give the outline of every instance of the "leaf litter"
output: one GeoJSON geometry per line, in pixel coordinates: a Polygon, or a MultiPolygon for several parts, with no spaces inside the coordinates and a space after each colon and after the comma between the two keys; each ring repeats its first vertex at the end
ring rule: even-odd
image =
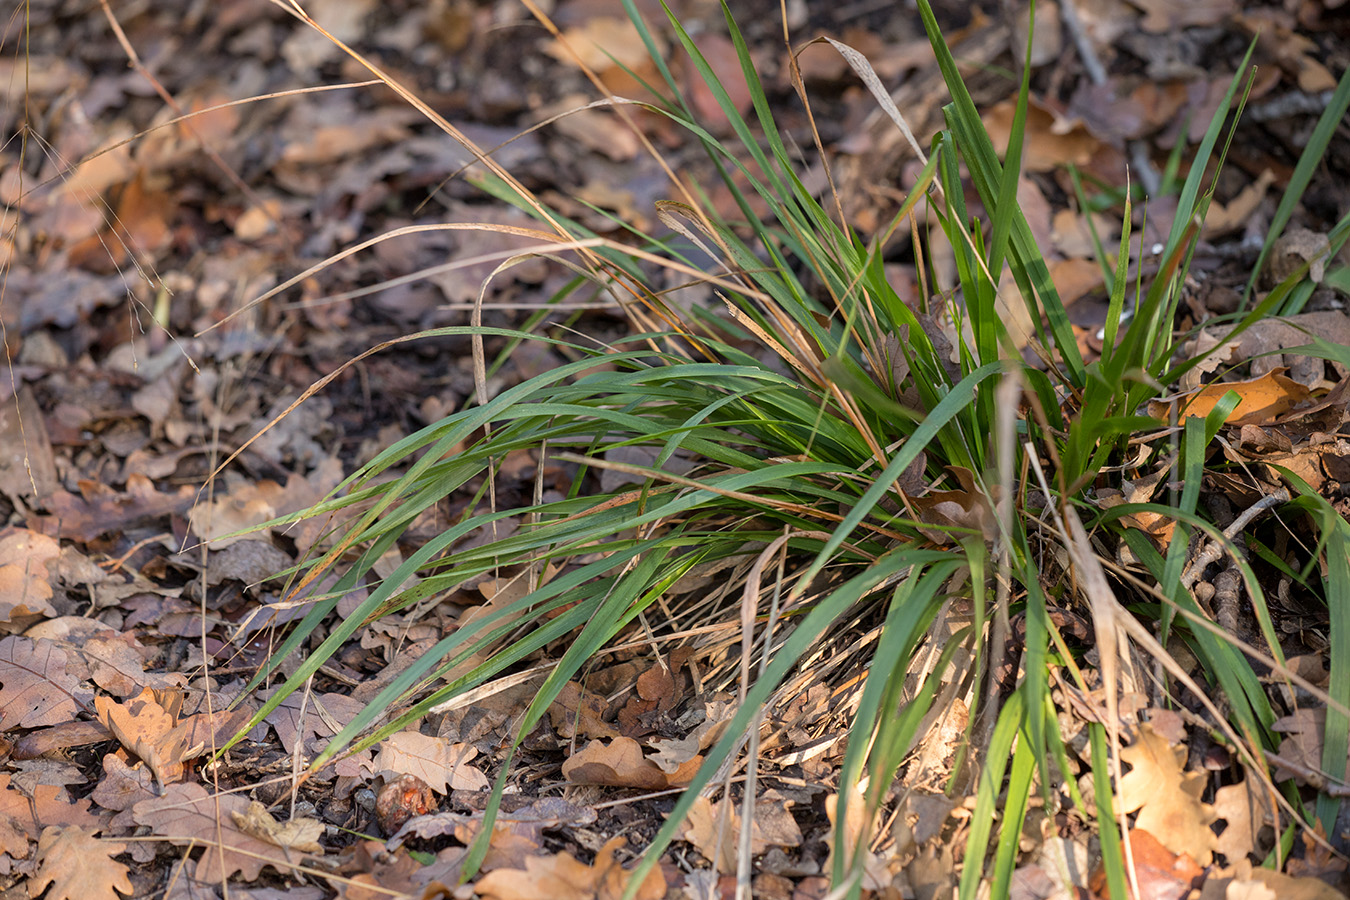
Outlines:
{"type": "MultiPolygon", "coordinates": [[[[356,353],[410,328],[463,324],[495,263],[438,272],[419,282],[378,286],[456,253],[474,255],[507,247],[501,232],[423,233],[338,262],[257,308],[245,305],[296,272],[374,233],[449,219],[526,227],[528,218],[484,203],[465,179],[441,180],[471,160],[388,93],[342,89],[227,105],[329,79],[363,79],[336,47],[265,2],[190,12],[146,6],[120,22],[133,46],[162,48],[152,73],[195,117],[114,146],[172,118],[142,74],[127,70],[106,19],[87,11],[57,26],[50,4],[34,8],[29,57],[0,60],[43,116],[42,155],[1,155],[8,366],[0,441],[0,500],[11,524],[0,537],[0,717],[10,757],[0,779],[0,873],[35,896],[108,898],[158,891],[180,880],[297,897],[363,889],[451,892],[507,741],[537,680],[435,715],[306,780],[298,772],[428,643],[512,596],[509,579],[467,584],[413,614],[372,623],[318,675],[314,694],[289,698],[223,758],[212,756],[252,714],[241,687],[275,649],[279,629],[311,607],[278,608],[274,577],[326,542],[337,521],[268,528],[268,521],[322,499],[356,466],[474,395],[467,339],[439,338],[351,370],[242,453],[231,470],[202,490],[218,463],[356,353]],[[140,829],[163,843],[127,842],[140,829]]],[[[1204,282],[1179,315],[1191,355],[1211,354],[1155,417],[1206,413],[1231,391],[1241,400],[1224,423],[1223,455],[1251,478],[1216,476],[1206,489],[1245,510],[1289,468],[1346,514],[1345,365],[1285,351],[1350,343],[1322,211],[1310,208],[1274,249],[1269,287],[1304,265],[1316,287],[1303,314],[1231,335],[1224,295],[1242,287],[1231,249],[1268,222],[1309,113],[1273,114],[1335,85],[1320,51],[1346,35],[1321,27],[1335,4],[1312,0],[1249,10],[1225,3],[1074,3],[1107,71],[1094,82],[1051,24],[1031,52],[1038,77],[1020,196],[1034,217],[1081,343],[1092,354],[1107,295],[1088,220],[1111,248],[1119,223],[1077,205],[1066,167],[1120,185],[1134,141],[1164,152],[1199,135],[1237,60],[1236,38],[1257,33],[1264,72],[1250,98],[1261,137],[1233,148],[1239,177],[1222,185],[1195,270],[1204,282]]],[[[526,744],[526,772],[474,888],[482,897],[617,898],[628,886],[624,834],[640,843],[662,820],[661,793],[686,783],[726,719],[729,631],[669,652],[627,648],[567,690],[526,744]],[[549,811],[538,785],[565,786],[570,808],[549,811]]],[[[615,93],[640,97],[653,71],[618,3],[559,3],[560,38],[525,38],[525,9],[445,0],[391,14],[370,3],[314,3],[308,10],[336,36],[372,48],[489,147],[592,96],[572,58],[576,52],[615,93]]],[[[1257,868],[1287,821],[1245,765],[1213,766],[1198,729],[1162,736],[1154,712],[1134,712],[1119,793],[1133,817],[1130,842],[1160,893],[1188,890],[1212,860],[1199,895],[1319,897],[1344,874],[1314,841],[1282,873],[1257,868]]],[[[858,682],[817,680],[768,714],[750,845],[762,896],[810,895],[828,868],[844,716],[858,682]]],[[[612,111],[591,108],[503,146],[499,158],[599,231],[614,230],[609,211],[640,222],[666,191],[612,111]]],[[[934,895],[952,886],[970,821],[958,801],[909,782],[887,794],[892,817],[866,852],[866,889],[878,896],[934,895]]],[[[846,214],[867,231],[884,221],[891,188],[916,174],[903,146],[837,57],[816,56],[807,79],[838,102],[831,142],[846,214]]],[[[941,114],[934,68],[912,20],[830,9],[800,13],[799,33],[832,32],[863,46],[918,132],[931,135],[941,114]]],[[[685,849],[636,887],[637,897],[714,896],[738,863],[739,799],[733,789],[701,800],[684,828],[685,849]]],[[[1014,896],[1081,896],[1092,890],[1088,829],[1046,814],[1024,832],[1014,896]]],[[[1326,788],[1346,775],[1322,772],[1326,708],[1305,691],[1276,722],[1275,778],[1326,788]]],[[[930,541],[947,542],[952,528],[984,529],[991,500],[954,473],[957,483],[915,485],[912,499],[930,541]]],[[[542,263],[511,268],[488,285],[485,323],[516,326],[571,276],[542,263]]],[[[959,58],[991,69],[1025,50],[1002,21],[951,5],[959,58]]],[[[1320,661],[1322,620],[1301,603],[1295,579],[1262,570],[1277,586],[1286,654],[1320,661]]],[[[912,779],[948,777],[962,730],[936,726],[912,779]]],[[[424,513],[409,535],[428,537],[483,508],[472,490],[424,513]]],[[[1074,779],[1087,764],[1081,729],[1101,700],[1079,697],[1061,722],[1074,779]]],[[[1011,106],[1006,82],[976,81],[987,127],[1006,145],[1011,106]]],[[[534,488],[533,460],[495,485],[498,508],[522,504],[534,488]]],[[[653,113],[636,119],[695,173],[709,170],[653,113]]],[[[580,325],[599,341],[628,335],[630,326],[599,303],[580,325]]],[[[746,28],[772,82],[778,47],[770,18],[746,28]]],[[[521,357],[493,375],[497,391],[559,361],[521,357]]],[[[1165,196],[1136,225],[1160,232],[1171,224],[1165,196]]],[[[1164,547],[1171,533],[1137,512],[1128,521],[1164,547]]],[[[0,120],[14,134],[23,107],[7,92],[0,120]]],[[[742,80],[726,71],[734,103],[749,108],[742,80]]],[[[1152,276],[1157,262],[1138,252],[1130,274],[1152,276]]],[[[733,58],[719,33],[705,32],[719,62],[733,58]]],[[[565,472],[544,471],[544,490],[565,491],[565,472]]],[[[695,92],[715,131],[721,109],[695,92]]],[[[1147,502],[1155,484],[1118,500],[1147,502]]],[[[411,549],[391,547],[390,570],[411,549]]],[[[663,47],[680,73],[689,60],[663,47]]],[[[898,280],[918,273],[890,261],[898,280]]]]}

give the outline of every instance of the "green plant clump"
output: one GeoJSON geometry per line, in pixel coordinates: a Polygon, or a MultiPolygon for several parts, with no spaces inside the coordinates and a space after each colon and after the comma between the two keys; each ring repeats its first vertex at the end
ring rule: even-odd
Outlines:
{"type": "MultiPolygon", "coordinates": [[[[654,110],[695,135],[736,193],[743,219],[726,222],[694,197],[661,205],[670,238],[635,233],[631,248],[605,240],[546,210],[499,168],[480,181],[487,190],[540,216],[555,259],[576,252],[574,291],[589,286],[615,293],[647,330],[610,346],[482,326],[438,329],[428,335],[472,335],[479,344],[477,401],[389,447],[307,516],[349,515],[331,550],[311,564],[297,591],[331,570],[341,573],[257,678],[306,645],[343,593],[371,579],[369,599],[331,629],[257,715],[259,721],[370,619],[434,598],[486,572],[521,578],[520,598],[454,631],[399,676],[312,762],[315,769],[351,747],[366,747],[565,640],[566,651],[546,675],[515,736],[528,735],[564,686],[640,618],[658,636],[715,613],[744,622],[743,702],[647,853],[646,868],[674,838],[695,797],[757,736],[760,717],[812,650],[867,621],[876,627],[840,779],[840,796],[864,804],[864,822],[881,810],[898,770],[956,690],[972,711],[964,755],[950,785],[977,797],[960,894],[971,899],[983,877],[1004,897],[1030,796],[1065,780],[1049,672],[1059,669],[1084,692],[1091,688],[1046,607],[1086,602],[1095,622],[1106,684],[1127,648],[1105,634],[1140,640],[1138,619],[1118,603],[1086,532],[1121,535],[1139,559],[1136,578],[1153,586],[1135,596],[1190,643],[1227,711],[1212,727],[1239,746],[1273,747],[1273,712],[1247,658],[1212,628],[1180,578],[1191,531],[1218,532],[1195,512],[1207,451],[1237,397],[1170,430],[1141,411],[1196,363],[1174,359],[1173,316],[1212,188],[1205,168],[1222,161],[1225,120],[1241,102],[1236,78],[1195,153],[1155,280],[1130,285],[1130,208],[1126,198],[1101,359],[1086,363],[1016,196],[1030,73],[1022,73],[1011,145],[1000,161],[926,0],[917,3],[950,94],[944,129],[916,153],[926,165],[887,231],[939,229],[955,253],[957,280],[922,309],[905,304],[887,279],[879,243],[863,241],[802,184],[732,15],[725,19],[753,100],[753,120],[744,119],[689,35],[672,16],[670,26],[730,122],[736,139],[723,142],[701,127],[658,54],[654,110]],[[472,483],[488,494],[497,465],[522,449],[572,467],[570,490],[561,498],[475,515],[444,530],[380,579],[373,567],[421,514],[472,483]],[[1091,492],[1124,459],[1130,437],[1165,435],[1128,451],[1135,466],[1171,465],[1182,487],[1171,503],[1097,507],[1091,492]],[[574,361],[490,396],[482,338],[552,341],[574,361]],[[658,264],[710,285],[724,309],[683,311],[648,286],[658,264]],[[1005,326],[998,302],[1005,269],[1032,325],[1033,365],[1005,326]],[[738,581],[708,605],[681,587],[711,564],[737,564],[738,581]],[[1150,510],[1179,520],[1177,538],[1162,552],[1121,517],[1150,510]],[[939,521],[916,506],[913,484],[948,486],[963,512],[939,521]],[[990,675],[1020,650],[1017,685],[999,687],[990,675]],[[630,477],[624,488],[597,493],[597,474],[607,468],[630,477]],[[510,515],[522,524],[510,535],[466,542],[510,515]],[[1025,642],[1011,645],[1012,616],[1025,618],[1025,642]],[[967,182],[980,197],[978,216],[965,203],[967,182]],[[966,624],[952,631],[954,605],[968,612],[966,624]],[[940,657],[919,670],[914,662],[934,647],[940,657]],[[646,465],[613,461],[621,449],[646,465]]],[[[1082,799],[1083,811],[1099,821],[1112,896],[1122,896],[1126,876],[1109,789],[1082,799]]],[[[1291,502],[1317,522],[1330,559],[1345,559],[1347,524],[1311,493],[1291,502]]],[[[1110,785],[1117,729],[1092,724],[1097,786],[1110,785]]],[[[856,852],[833,855],[833,882],[859,890],[864,841],[856,852]]],[[[1272,657],[1280,654],[1259,584],[1243,569],[1272,657]]],[[[1282,304],[1298,284],[1293,277],[1244,316],[1244,327],[1282,304]]],[[[1339,727],[1344,759],[1345,716],[1332,705],[1327,734],[1339,727]]],[[[630,2],[628,11],[653,51],[656,40],[630,2]]],[[[489,818],[511,773],[503,765],[489,818]]],[[[1338,640],[1332,673],[1350,658],[1338,640]]]]}

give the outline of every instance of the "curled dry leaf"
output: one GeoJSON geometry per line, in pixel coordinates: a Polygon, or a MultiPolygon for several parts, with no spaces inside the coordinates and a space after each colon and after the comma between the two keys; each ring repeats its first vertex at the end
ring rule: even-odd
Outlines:
{"type": "Polygon", "coordinates": [[[264,805],[257,801],[251,801],[246,809],[241,812],[236,810],[231,813],[231,821],[244,834],[259,838],[282,847],[291,848],[304,853],[321,853],[323,848],[317,841],[325,832],[324,824],[314,819],[303,817],[296,817],[284,822],[279,822],[269,813],[264,805]]]}
{"type": "Polygon", "coordinates": [[[693,757],[671,773],[666,772],[655,762],[644,756],[640,744],[631,738],[618,737],[609,745],[594,740],[563,763],[562,772],[566,780],[576,783],[638,788],[645,790],[661,790],[688,784],[702,762],[702,755],[693,757]]]}
{"type": "Polygon", "coordinates": [[[94,830],[72,826],[46,828],[40,838],[38,848],[38,873],[28,887],[30,896],[37,897],[50,887],[46,900],[119,900],[118,894],[131,895],[134,889],[129,878],[129,867],[111,859],[128,848],[125,843],[97,839],[94,830]]]}
{"type": "MultiPolygon", "coordinates": [[[[580,862],[567,853],[526,859],[524,870],[500,869],[483,876],[474,886],[475,893],[489,900],[620,900],[627,888],[630,875],[614,858],[614,852],[626,842],[623,836],[611,838],[597,853],[593,865],[580,862]]],[[[635,900],[659,900],[666,895],[666,881],[658,866],[648,874],[635,893],[635,900]]]]}
{"type": "MultiPolygon", "coordinates": [[[[138,696],[123,704],[102,696],[95,698],[95,709],[99,719],[126,749],[144,761],[162,785],[180,780],[184,773],[183,761],[202,748],[188,748],[186,730],[180,727],[176,713],[161,703],[160,694],[149,688],[144,688],[138,696]]],[[[181,709],[181,693],[172,705],[181,709]]]]}

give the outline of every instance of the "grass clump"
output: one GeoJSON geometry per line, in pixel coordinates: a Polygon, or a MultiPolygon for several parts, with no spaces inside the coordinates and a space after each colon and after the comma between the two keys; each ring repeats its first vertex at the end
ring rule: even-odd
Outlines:
{"type": "MultiPolygon", "coordinates": [[[[660,208],[669,236],[636,234],[630,246],[603,239],[550,211],[495,164],[481,186],[540,217],[539,251],[579,273],[574,285],[612,292],[645,330],[611,345],[476,325],[425,333],[471,335],[476,342],[476,401],[386,449],[308,515],[349,514],[351,522],[301,579],[297,595],[332,570],[341,576],[280,647],[259,682],[306,645],[345,591],[373,579],[370,596],[309,651],[257,717],[259,721],[370,619],[433,598],[487,572],[519,578],[521,594],[451,633],[395,679],[311,764],[373,743],[566,642],[517,728],[517,742],[539,722],[564,686],[637,622],[654,641],[677,638],[711,619],[742,623],[738,709],[650,848],[646,868],[674,838],[697,795],[754,750],[762,716],[812,651],[867,622],[866,678],[851,725],[838,794],[874,820],[906,758],[953,697],[964,698],[971,720],[947,789],[976,795],[959,895],[972,898],[985,877],[997,897],[1006,894],[1030,797],[1062,781],[1065,757],[1051,697],[1052,670],[1086,693],[1104,684],[1109,725],[1090,725],[1097,795],[1072,799],[1099,822],[1111,893],[1122,897],[1127,874],[1110,787],[1119,770],[1116,673],[1136,643],[1164,658],[1162,646],[1117,599],[1122,572],[1108,578],[1088,531],[1128,545],[1136,560],[1128,602],[1189,643],[1209,685],[1165,663],[1169,676],[1199,692],[1220,688],[1227,707],[1210,725],[1262,773],[1275,715],[1247,657],[1213,627],[1183,581],[1190,532],[1222,536],[1196,512],[1207,453],[1237,398],[1168,427],[1143,412],[1195,363],[1175,360],[1172,322],[1212,189],[1206,166],[1222,163],[1225,117],[1239,106],[1243,82],[1236,78],[1195,154],[1157,276],[1146,286],[1130,283],[1130,207],[1126,199],[1101,358],[1085,361],[1016,195],[1030,74],[1022,72],[1011,144],[1000,160],[926,0],[917,3],[950,94],[943,131],[916,153],[926,165],[885,233],[939,229],[955,252],[957,281],[914,308],[887,281],[878,239],[869,244],[801,182],[797,157],[783,141],[733,16],[725,19],[754,107],[747,121],[677,19],[668,24],[731,125],[735,140],[721,141],[701,126],[658,53],[653,109],[700,140],[738,202],[741,219],[725,220],[690,192],[660,208]],[[394,572],[375,578],[375,565],[423,513],[470,485],[489,498],[497,467],[522,449],[569,467],[570,486],[563,496],[465,518],[415,549],[394,572]],[[575,360],[492,396],[485,338],[551,341],[575,360]],[[1182,488],[1171,503],[1099,507],[1092,492],[1128,471],[1168,469],[1182,488]],[[1095,625],[1101,679],[1092,682],[1050,615],[1050,605],[1086,604],[1095,625]],[[658,266],[710,284],[722,308],[682,310],[651,286],[658,266]],[[1006,270],[1033,326],[1031,363],[1005,323],[998,296],[1006,270]],[[1178,519],[1177,537],[1164,549],[1122,519],[1148,511],[1178,519]],[[738,576],[708,598],[683,589],[701,570],[730,562],[738,576]],[[610,469],[631,483],[597,493],[597,474],[610,469]],[[507,516],[521,521],[514,534],[492,536],[507,516]],[[1011,640],[1013,615],[1026,623],[1020,647],[1011,640]],[[966,184],[978,194],[980,211],[966,207],[966,184]],[[1008,664],[1016,683],[994,677],[1008,664]]],[[[1287,504],[1314,518],[1330,560],[1346,548],[1346,523],[1310,491],[1287,504]]],[[[848,841],[839,809],[833,883],[861,890],[866,841],[848,841]]],[[[1259,582],[1242,568],[1272,659],[1282,659],[1259,582]]],[[[1243,328],[1277,308],[1299,284],[1292,278],[1243,316],[1243,328]]],[[[656,38],[630,3],[629,12],[650,49],[656,38]]],[[[496,782],[490,818],[511,773],[508,760],[496,782]]],[[[1347,644],[1334,644],[1333,675],[1345,665],[1347,644]]],[[[838,44],[866,80],[867,62],[838,44]]]]}

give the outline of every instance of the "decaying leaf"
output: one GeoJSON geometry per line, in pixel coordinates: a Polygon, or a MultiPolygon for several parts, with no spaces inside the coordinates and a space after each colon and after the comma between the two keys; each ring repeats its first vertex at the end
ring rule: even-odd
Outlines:
{"type": "MultiPolygon", "coordinates": [[[[524,870],[499,869],[484,876],[474,885],[475,893],[489,900],[619,900],[628,886],[629,873],[614,859],[614,852],[625,844],[625,837],[613,837],[598,851],[593,865],[586,865],[565,852],[549,857],[527,858],[524,870]]],[[[666,895],[666,881],[658,866],[648,874],[635,894],[636,900],[659,900],[666,895]]]]}
{"type": "Polygon", "coordinates": [[[1120,752],[1121,759],[1132,767],[1119,784],[1120,803],[1126,813],[1139,811],[1134,827],[1148,832],[1174,853],[1184,853],[1202,866],[1210,864],[1217,839],[1209,826],[1215,819],[1214,809],[1201,801],[1207,778],[1203,772],[1188,773],[1183,770],[1189,752],[1185,746],[1172,746],[1146,723],[1140,726],[1135,742],[1120,752]]]}
{"type": "MultiPolygon", "coordinates": [[[[1285,366],[1289,367],[1289,378],[1311,388],[1325,377],[1327,364],[1322,359],[1283,353],[1286,349],[1310,345],[1316,337],[1335,345],[1350,344],[1350,316],[1340,310],[1306,312],[1290,317],[1265,319],[1255,323],[1231,341],[1227,336],[1234,330],[1226,325],[1205,327],[1194,340],[1187,342],[1183,351],[1193,358],[1214,351],[1183,377],[1182,386],[1187,389],[1198,387],[1204,374],[1250,360],[1252,375],[1261,375],[1285,366]]],[[[1346,373],[1341,365],[1332,363],[1338,375],[1343,377],[1346,373]]]]}
{"type": "MultiPolygon", "coordinates": [[[[1205,872],[1188,854],[1173,852],[1154,835],[1144,829],[1134,828],[1130,830],[1130,844],[1135,874],[1141,896],[1161,900],[1172,898],[1181,900],[1191,894],[1193,885],[1205,872]]],[[[1096,895],[1103,896],[1107,894],[1105,869],[1099,866],[1089,884],[1096,895]]]]}
{"type": "Polygon", "coordinates": [[[29,896],[38,897],[51,886],[46,900],[118,900],[118,894],[131,895],[134,889],[129,878],[129,867],[111,858],[127,850],[125,843],[97,839],[95,831],[77,826],[61,827],[52,826],[44,829],[38,844],[38,872],[29,887],[29,896]]]}
{"type": "Polygon", "coordinates": [[[594,693],[587,691],[574,681],[568,681],[548,709],[551,725],[561,737],[569,739],[578,735],[594,738],[613,738],[619,735],[618,730],[601,718],[605,711],[605,704],[603,698],[594,693]]]}
{"type": "Polygon", "coordinates": [[[385,784],[376,795],[375,810],[376,822],[387,836],[401,834],[404,827],[410,820],[427,815],[436,808],[436,799],[430,786],[423,780],[415,775],[403,774],[385,784]]]}
{"type": "MultiPolygon", "coordinates": [[[[725,800],[714,803],[701,796],[696,799],[685,823],[682,838],[690,843],[722,873],[736,872],[741,821],[739,804],[725,800]]],[[[762,854],[769,846],[794,847],[801,845],[802,833],[788,810],[786,799],[775,791],[768,791],[756,800],[754,819],[751,824],[751,852],[755,855],[762,854]]]]}
{"type": "Polygon", "coordinates": [[[58,523],[57,535],[87,542],[106,532],[119,531],[139,522],[169,513],[180,514],[192,506],[196,493],[193,487],[185,484],[174,493],[158,491],[151,480],[142,474],[134,473],[128,476],[124,492],[98,482],[86,480],[79,482],[79,496],[60,490],[47,499],[46,506],[58,523]]]}

